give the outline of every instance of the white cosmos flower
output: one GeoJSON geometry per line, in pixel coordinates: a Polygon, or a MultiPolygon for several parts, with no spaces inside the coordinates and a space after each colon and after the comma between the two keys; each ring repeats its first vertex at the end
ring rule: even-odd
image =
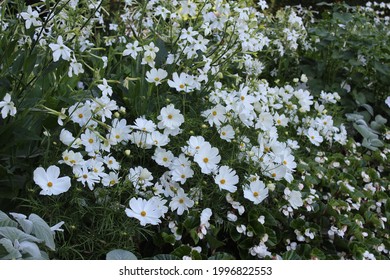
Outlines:
{"type": "Polygon", "coordinates": [[[68,165],[73,167],[75,166],[82,165],[84,164],[84,160],[82,154],[79,152],[75,153],[74,151],[70,150],[71,151],[65,150],[62,154],[62,160],[59,161],[60,164],[64,163],[68,165]]]}
{"type": "Polygon", "coordinates": [[[103,186],[108,187],[110,187],[118,183],[120,178],[119,177],[117,173],[111,171],[109,174],[105,174],[102,179],[102,182],[103,186]]]}
{"type": "Polygon", "coordinates": [[[194,156],[194,160],[201,168],[201,172],[205,174],[209,174],[217,169],[217,165],[220,161],[221,160],[221,156],[219,155],[219,151],[216,147],[212,147],[207,141],[204,146],[200,148],[199,152],[194,156]]]}
{"type": "Polygon", "coordinates": [[[184,184],[188,178],[192,178],[194,174],[194,171],[188,166],[177,166],[179,167],[174,167],[171,172],[172,174],[172,180],[173,180],[182,184],[184,184]]]}
{"type": "Polygon", "coordinates": [[[183,116],[180,112],[180,110],[176,109],[175,108],[173,104],[169,104],[168,106],[164,107],[160,110],[160,115],[156,118],[160,121],[157,126],[161,129],[167,128],[173,130],[179,128],[184,121],[184,117],[183,116]]]}
{"type": "Polygon", "coordinates": [[[152,132],[156,130],[156,125],[151,120],[147,120],[144,116],[137,118],[134,123],[134,125],[130,126],[131,128],[139,130],[145,132],[152,132]]]}
{"type": "Polygon", "coordinates": [[[172,79],[174,80],[168,80],[168,84],[171,88],[175,88],[178,92],[185,91],[183,92],[188,92],[192,91],[194,82],[194,80],[192,76],[185,73],[181,73],[179,77],[178,73],[174,72],[172,76],[172,79]]]}
{"type": "Polygon", "coordinates": [[[155,83],[153,84],[157,85],[161,84],[161,81],[167,77],[168,73],[163,69],[156,69],[154,68],[149,71],[146,72],[146,81],[150,83],[155,83]]]}
{"type": "Polygon", "coordinates": [[[189,198],[182,188],[179,188],[176,193],[176,194],[172,199],[169,205],[172,211],[173,211],[177,210],[177,214],[180,215],[181,215],[190,208],[194,205],[194,201],[189,198]]]}
{"type": "Polygon", "coordinates": [[[157,201],[152,199],[147,200],[140,198],[135,198],[133,197],[129,203],[130,208],[126,208],[125,212],[128,217],[135,218],[139,220],[142,227],[148,224],[156,225],[160,223],[161,211],[158,204],[156,203],[157,201]]]}
{"type": "Polygon", "coordinates": [[[219,129],[220,138],[230,143],[233,138],[234,140],[235,132],[232,126],[228,124],[229,125],[224,126],[219,129]]]}
{"type": "Polygon", "coordinates": [[[205,141],[204,137],[200,136],[191,136],[187,142],[188,146],[186,153],[190,155],[190,156],[194,156],[197,153],[204,147],[206,146],[206,142],[208,145],[208,142],[205,141]]]}
{"type": "Polygon", "coordinates": [[[249,200],[253,202],[256,205],[260,203],[266,198],[268,197],[268,189],[262,181],[258,180],[251,182],[249,186],[247,185],[245,186],[244,193],[244,197],[249,200]]]}
{"type": "Polygon", "coordinates": [[[56,166],[52,165],[45,172],[45,168],[39,167],[34,170],[33,176],[34,182],[43,190],[39,193],[42,195],[58,195],[62,193],[67,192],[71,186],[70,177],[67,176],[63,177],[59,177],[60,173],[60,169],[56,166]]]}
{"type": "Polygon", "coordinates": [[[73,122],[78,123],[81,127],[87,124],[92,125],[94,124],[94,121],[90,119],[92,119],[92,112],[90,106],[87,105],[89,104],[76,104],[69,107],[68,112],[70,117],[73,122]]]}
{"type": "Polygon", "coordinates": [[[100,180],[100,178],[91,170],[90,170],[85,166],[76,166],[73,170],[73,172],[78,181],[82,183],[84,187],[87,183],[88,188],[91,190],[95,189],[94,188],[95,183],[99,182],[100,180]]]}
{"type": "Polygon", "coordinates": [[[92,152],[99,151],[100,145],[101,145],[101,141],[96,134],[96,133],[88,129],[86,129],[84,133],[80,136],[81,141],[85,148],[85,151],[89,153],[92,152]]]}
{"type": "Polygon", "coordinates": [[[239,179],[235,171],[227,166],[221,166],[218,171],[218,176],[217,174],[214,178],[215,182],[219,187],[221,190],[223,189],[233,193],[237,190],[236,184],[238,183],[239,179]]]}
{"type": "Polygon", "coordinates": [[[220,124],[226,121],[226,108],[220,104],[217,104],[215,107],[210,109],[203,112],[202,111],[202,116],[206,118],[206,119],[210,125],[211,126],[215,125],[218,127],[222,125],[220,124]]]}
{"type": "Polygon", "coordinates": [[[145,187],[154,185],[151,181],[153,180],[153,178],[152,173],[147,169],[140,166],[136,167],[129,170],[129,174],[128,177],[129,179],[133,184],[136,189],[138,189],[141,187],[145,188],[145,187]]]}
{"type": "Polygon", "coordinates": [[[323,143],[323,138],[319,133],[319,132],[311,127],[310,127],[307,133],[307,137],[308,137],[311,143],[317,146],[319,146],[322,141],[323,143]]]}
{"type": "Polygon", "coordinates": [[[57,39],[57,44],[52,43],[48,45],[52,49],[53,53],[53,60],[54,62],[58,61],[61,56],[63,60],[69,61],[71,57],[71,49],[64,45],[62,36],[60,35],[57,39]]]}
{"type": "Polygon", "coordinates": [[[152,155],[152,159],[156,161],[157,164],[161,166],[168,167],[172,164],[172,160],[174,159],[174,156],[172,152],[168,150],[162,149],[164,148],[159,148],[157,147],[153,156],[152,155]]]}

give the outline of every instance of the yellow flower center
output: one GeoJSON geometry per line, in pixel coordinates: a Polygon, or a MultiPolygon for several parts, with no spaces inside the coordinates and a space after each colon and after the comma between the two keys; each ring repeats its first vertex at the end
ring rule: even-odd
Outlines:
{"type": "Polygon", "coordinates": [[[49,181],[47,184],[48,187],[52,187],[53,185],[53,183],[49,181]]]}
{"type": "Polygon", "coordinates": [[[154,80],[155,81],[157,82],[161,80],[160,79],[159,77],[155,77],[154,80]]]}
{"type": "Polygon", "coordinates": [[[180,204],[183,204],[184,203],[184,199],[182,198],[180,198],[179,201],[180,204]]]}
{"type": "Polygon", "coordinates": [[[78,116],[79,118],[83,118],[83,114],[81,112],[78,116]]]}
{"type": "Polygon", "coordinates": [[[85,173],[82,177],[85,179],[89,178],[88,177],[87,173],[86,175],[85,173]]]}
{"type": "Polygon", "coordinates": [[[209,159],[206,157],[207,158],[203,158],[203,162],[206,163],[208,163],[209,159]]]}
{"type": "Polygon", "coordinates": [[[181,176],[182,179],[185,179],[185,175],[183,173],[181,176]]]}
{"type": "Polygon", "coordinates": [[[259,193],[255,191],[254,193],[253,191],[253,196],[256,197],[260,196],[259,195],[259,193]]]}
{"type": "Polygon", "coordinates": [[[172,119],[174,117],[170,114],[166,117],[168,117],[168,119],[172,119]]]}
{"type": "Polygon", "coordinates": [[[284,159],[283,164],[286,165],[287,163],[286,159],[285,161],[284,159]]]}
{"type": "Polygon", "coordinates": [[[140,215],[143,217],[145,217],[147,213],[145,211],[141,211],[140,215]]]}
{"type": "Polygon", "coordinates": [[[91,137],[88,141],[91,145],[94,141],[91,137]]]}
{"type": "Polygon", "coordinates": [[[225,179],[221,179],[220,182],[220,184],[225,184],[226,182],[226,180],[225,179]]]}
{"type": "Polygon", "coordinates": [[[181,89],[182,89],[186,86],[184,84],[180,84],[179,87],[181,89]]]}
{"type": "Polygon", "coordinates": [[[276,173],[272,173],[272,177],[276,177],[277,176],[276,173]]]}
{"type": "Polygon", "coordinates": [[[213,116],[216,116],[217,114],[216,110],[215,112],[214,110],[212,113],[213,116]]]}

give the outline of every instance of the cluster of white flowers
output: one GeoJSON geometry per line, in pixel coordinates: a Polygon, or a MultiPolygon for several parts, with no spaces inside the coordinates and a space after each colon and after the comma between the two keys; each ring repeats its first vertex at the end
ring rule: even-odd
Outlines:
{"type": "MultiPolygon", "coordinates": [[[[126,1],[121,19],[128,35],[105,37],[106,45],[115,47],[121,60],[142,67],[144,76],[128,78],[135,83],[140,80],[151,91],[162,88],[168,93],[183,99],[183,105],[165,98],[169,95],[162,92],[164,103],[155,112],[130,118],[126,111],[134,109],[120,107],[115,85],[120,83],[107,74],[102,79],[99,73],[88,86],[94,95],[57,112],[59,125],[63,127],[59,137],[64,147],[60,164],[72,172],[73,185],[69,176],[60,177],[60,169],[53,165],[46,170],[40,167],[35,170],[34,179],[44,195],[57,195],[68,191],[72,186],[82,186],[92,191],[99,187],[112,188],[122,184],[128,186],[134,196],[129,198],[129,204],[125,211],[126,215],[139,221],[142,226],[160,224],[168,220],[170,230],[177,241],[182,238],[177,220],[189,213],[201,217],[196,235],[202,240],[208,233],[214,218],[212,205],[202,205],[202,199],[208,191],[226,197],[224,210],[226,221],[233,223],[236,231],[248,237],[255,236],[243,217],[248,205],[257,207],[270,201],[274,195],[283,203],[279,210],[287,217],[293,217],[299,208],[313,211],[313,202],[320,198],[312,186],[294,185],[294,176],[299,162],[295,152],[302,147],[315,150],[337,143],[343,145],[347,143],[347,132],[343,125],[336,124],[327,108],[340,100],[338,93],[321,92],[316,99],[307,87],[307,77],[303,75],[293,83],[284,85],[259,79],[268,63],[255,53],[267,50],[275,62],[287,52],[294,52],[301,46],[306,47],[306,32],[302,17],[293,9],[279,13],[277,17],[285,26],[280,34],[267,30],[268,17],[254,8],[241,7],[232,1],[205,1],[203,7],[194,1],[156,1],[146,2],[146,12],[143,16],[133,1],[126,1]],[[151,41],[150,33],[159,19],[169,22],[170,34],[159,34],[159,38],[173,43],[172,52],[163,57],[162,45],[151,41]],[[133,158],[130,164],[117,155],[133,156],[134,150],[145,156],[141,162],[133,158]],[[192,107],[185,103],[184,97],[197,95],[199,103],[192,107]],[[226,62],[232,64],[236,74],[226,75],[226,62]],[[274,189],[279,182],[288,183],[290,187],[274,189]],[[185,111],[188,107],[201,110],[195,112],[185,111]],[[192,118],[199,123],[195,132],[192,118]],[[194,16],[197,26],[191,26],[194,16]]],[[[69,65],[68,76],[72,77],[84,74],[82,53],[92,54],[93,44],[90,40],[92,25],[104,23],[99,1],[89,1],[96,15],[80,36],[65,28],[65,33],[57,35],[48,24],[44,27],[37,11],[30,6],[19,16],[24,20],[26,29],[35,28],[35,36],[39,36],[41,28],[45,28],[46,42],[54,62],[68,61],[69,65]]],[[[259,244],[248,249],[251,255],[261,258],[272,256],[267,247],[268,236],[264,236],[259,244]]],[[[16,109],[8,94],[0,104],[2,116],[15,115],[16,109]]],[[[309,227],[303,231],[295,231],[298,241],[311,240],[318,234],[309,227]]],[[[269,7],[265,1],[258,1],[261,12],[269,7]]],[[[342,235],[339,229],[331,228],[329,235],[342,235]]],[[[79,1],[70,1],[68,9],[75,9],[79,1]]],[[[110,24],[109,31],[119,30],[118,24],[110,24]]],[[[107,67],[108,59],[102,55],[103,68],[107,67]]],[[[257,222],[264,224],[266,219],[262,215],[257,222]]],[[[56,24],[61,24],[61,20],[56,18],[56,24]]],[[[291,250],[296,245],[289,244],[291,250]]]]}

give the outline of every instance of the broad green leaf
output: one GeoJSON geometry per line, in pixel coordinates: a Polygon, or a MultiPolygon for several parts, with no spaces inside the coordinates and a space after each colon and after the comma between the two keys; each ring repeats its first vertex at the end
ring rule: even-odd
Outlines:
{"type": "Polygon", "coordinates": [[[202,260],[202,256],[201,255],[198,251],[194,250],[192,250],[191,253],[191,259],[194,260],[202,260]]]}
{"type": "Polygon", "coordinates": [[[54,251],[55,250],[54,235],[49,226],[44,220],[37,215],[35,214],[30,214],[29,219],[33,224],[32,234],[41,239],[45,242],[45,245],[49,248],[54,251]]]}
{"type": "Polygon", "coordinates": [[[316,258],[321,260],[325,260],[326,259],[326,255],[319,249],[317,248],[313,248],[311,252],[311,254],[312,258],[316,258]]]}
{"type": "Polygon", "coordinates": [[[187,230],[191,230],[194,229],[194,228],[199,226],[199,220],[192,216],[188,216],[190,217],[187,217],[183,224],[184,226],[187,230]]]}
{"type": "Polygon", "coordinates": [[[174,255],[180,258],[181,258],[186,255],[190,255],[192,249],[190,249],[192,248],[186,245],[181,245],[181,246],[175,249],[172,253],[174,255]]]}
{"type": "Polygon", "coordinates": [[[275,246],[276,246],[277,242],[277,236],[275,231],[269,228],[266,228],[266,232],[268,236],[267,244],[272,247],[275,246]]]}
{"type": "Polygon", "coordinates": [[[161,232],[163,233],[161,234],[164,241],[165,242],[169,244],[173,244],[172,245],[176,242],[175,236],[173,234],[169,234],[165,232],[161,232]]]}
{"type": "Polygon", "coordinates": [[[120,249],[116,249],[107,253],[106,258],[106,260],[137,260],[137,258],[132,252],[125,250],[120,249]]]}
{"type": "Polygon", "coordinates": [[[211,250],[212,250],[216,249],[225,245],[225,243],[219,240],[215,237],[210,234],[208,234],[207,233],[206,238],[211,250]]]}
{"type": "Polygon", "coordinates": [[[291,250],[291,251],[286,252],[282,255],[282,259],[285,260],[301,260],[301,258],[295,251],[291,250]]]}

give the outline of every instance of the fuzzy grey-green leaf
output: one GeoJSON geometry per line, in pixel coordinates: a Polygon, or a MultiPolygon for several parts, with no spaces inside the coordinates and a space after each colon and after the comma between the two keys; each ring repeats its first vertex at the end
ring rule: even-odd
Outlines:
{"type": "Polygon", "coordinates": [[[37,237],[43,240],[44,241],[46,246],[52,250],[55,250],[54,236],[48,224],[41,218],[38,215],[34,214],[30,214],[29,219],[33,224],[33,226],[32,233],[37,237]]]}

